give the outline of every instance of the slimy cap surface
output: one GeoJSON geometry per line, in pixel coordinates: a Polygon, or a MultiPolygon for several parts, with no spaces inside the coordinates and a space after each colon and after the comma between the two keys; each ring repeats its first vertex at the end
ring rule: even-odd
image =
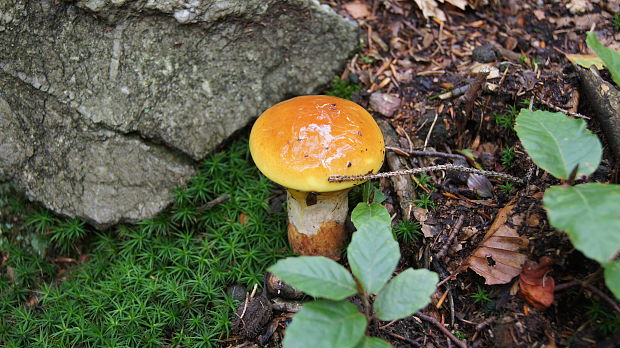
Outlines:
{"type": "Polygon", "coordinates": [[[327,178],[332,175],[358,175],[378,172],[383,162],[385,149],[383,136],[378,126],[370,114],[362,107],[351,101],[335,97],[319,95],[295,97],[279,103],[266,110],[256,121],[251,131],[249,144],[253,160],[261,172],[273,181],[285,187],[308,192],[327,192],[340,190],[352,187],[361,182],[350,182],[330,183],[327,178]]]}

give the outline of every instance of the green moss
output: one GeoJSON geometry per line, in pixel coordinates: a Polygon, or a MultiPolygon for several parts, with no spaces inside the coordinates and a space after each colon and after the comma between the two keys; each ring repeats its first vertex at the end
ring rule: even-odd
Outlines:
{"type": "MultiPolygon", "coordinates": [[[[4,235],[2,253],[7,261],[0,266],[0,345],[27,347],[61,346],[124,347],[160,347],[164,345],[191,347],[218,346],[217,340],[229,335],[235,303],[226,294],[226,287],[233,283],[241,283],[249,287],[261,282],[265,268],[290,253],[285,236],[285,213],[271,211],[269,205],[272,185],[251,163],[247,148],[247,139],[232,143],[227,150],[207,158],[187,189],[179,189],[174,193],[175,201],[170,209],[153,219],[119,227],[113,231],[95,232],[78,220],[57,217],[44,210],[23,207],[24,223],[13,233],[4,235]],[[52,250],[46,258],[40,256],[18,236],[35,233],[48,236],[52,250]],[[78,260],[78,251],[89,258],[85,262],[71,266],[53,261],[57,256],[70,256],[78,260]],[[224,194],[229,194],[230,198],[208,210],[200,209],[205,203],[224,194]],[[64,267],[65,273],[58,277],[64,267]]],[[[0,219],[7,219],[11,214],[8,203],[2,205],[0,219]]]]}
{"type": "Polygon", "coordinates": [[[361,88],[361,86],[350,79],[341,80],[339,77],[335,77],[332,81],[331,88],[325,93],[328,95],[342,98],[351,100],[353,93],[359,91],[361,88]]]}

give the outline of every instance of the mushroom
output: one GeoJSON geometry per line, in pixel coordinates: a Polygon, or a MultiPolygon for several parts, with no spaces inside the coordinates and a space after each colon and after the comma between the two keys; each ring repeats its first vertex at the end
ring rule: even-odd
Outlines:
{"type": "Polygon", "coordinates": [[[333,175],[358,175],[378,172],[383,163],[385,147],[382,133],[371,115],[362,107],[352,101],[330,96],[312,95],[296,97],[279,103],[266,110],[256,121],[251,131],[249,144],[252,157],[259,170],[271,180],[287,188],[288,238],[293,251],[300,255],[319,255],[337,259],[346,240],[345,222],[348,212],[348,190],[364,181],[329,183],[328,178],[333,175]]]}

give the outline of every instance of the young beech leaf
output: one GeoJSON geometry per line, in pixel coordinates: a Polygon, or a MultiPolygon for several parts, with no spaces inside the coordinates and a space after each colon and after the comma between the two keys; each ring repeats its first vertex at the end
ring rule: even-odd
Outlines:
{"type": "Polygon", "coordinates": [[[380,320],[389,321],[406,317],[425,307],[430,301],[430,297],[433,293],[439,278],[436,273],[423,269],[416,270],[409,268],[396,276],[385,286],[377,296],[374,303],[374,307],[375,313],[380,320]]]}
{"type": "Polygon", "coordinates": [[[616,85],[620,86],[620,54],[616,51],[606,47],[597,40],[596,34],[592,31],[588,31],[586,41],[587,46],[595,52],[601,59],[605,65],[609,70],[611,74],[612,78],[616,85]]]}
{"type": "Polygon", "coordinates": [[[604,275],[605,277],[605,282],[607,286],[617,299],[620,299],[620,259],[604,265],[605,269],[604,275]]]}
{"type": "Polygon", "coordinates": [[[304,304],[302,309],[294,316],[292,322],[287,329],[284,339],[283,344],[285,348],[341,347],[343,348],[354,347],[361,341],[364,336],[367,324],[365,316],[360,312],[356,306],[348,302],[338,302],[322,300],[320,301],[315,301],[304,304]]]}
{"type": "Polygon", "coordinates": [[[347,250],[347,255],[352,272],[361,284],[365,291],[370,294],[378,292],[390,278],[400,259],[400,249],[391,232],[391,220],[386,208],[378,204],[359,203],[352,213],[352,219],[357,229],[353,236],[347,250]]]}
{"type": "Polygon", "coordinates": [[[365,229],[381,233],[391,234],[391,218],[385,207],[377,203],[368,204],[363,202],[357,205],[353,210],[351,216],[352,221],[358,231],[365,229]]]}
{"type": "Polygon", "coordinates": [[[357,292],[357,287],[355,282],[350,273],[342,266],[333,260],[320,256],[302,256],[298,257],[292,257],[280,260],[274,265],[269,267],[268,271],[274,274],[293,287],[315,297],[321,297],[333,300],[341,300],[353,295],[357,292]]]}
{"type": "Polygon", "coordinates": [[[602,154],[602,147],[598,137],[589,131],[586,127],[586,121],[579,119],[572,119],[561,113],[555,113],[544,111],[530,111],[523,108],[516,119],[515,130],[525,149],[536,165],[547,171],[557,178],[567,179],[576,166],[579,166],[577,175],[589,175],[598,167],[602,154]]]}
{"type": "Polygon", "coordinates": [[[555,228],[566,232],[575,248],[587,256],[601,263],[605,263],[612,259],[620,249],[620,185],[592,183],[572,186],[552,186],[545,191],[543,202],[551,225],[555,228]]]}
{"type": "Polygon", "coordinates": [[[356,347],[357,348],[391,348],[392,346],[391,344],[384,340],[377,337],[375,337],[365,336],[362,340],[356,347]]]}

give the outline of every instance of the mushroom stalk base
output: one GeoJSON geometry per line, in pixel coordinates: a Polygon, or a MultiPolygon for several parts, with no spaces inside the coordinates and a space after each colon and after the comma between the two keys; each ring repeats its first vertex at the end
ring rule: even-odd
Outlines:
{"type": "Polygon", "coordinates": [[[293,251],[299,255],[316,256],[323,256],[338,260],[347,237],[345,223],[348,212],[348,189],[333,192],[319,193],[310,193],[288,189],[287,194],[287,202],[289,223],[288,228],[288,238],[293,251]]]}

